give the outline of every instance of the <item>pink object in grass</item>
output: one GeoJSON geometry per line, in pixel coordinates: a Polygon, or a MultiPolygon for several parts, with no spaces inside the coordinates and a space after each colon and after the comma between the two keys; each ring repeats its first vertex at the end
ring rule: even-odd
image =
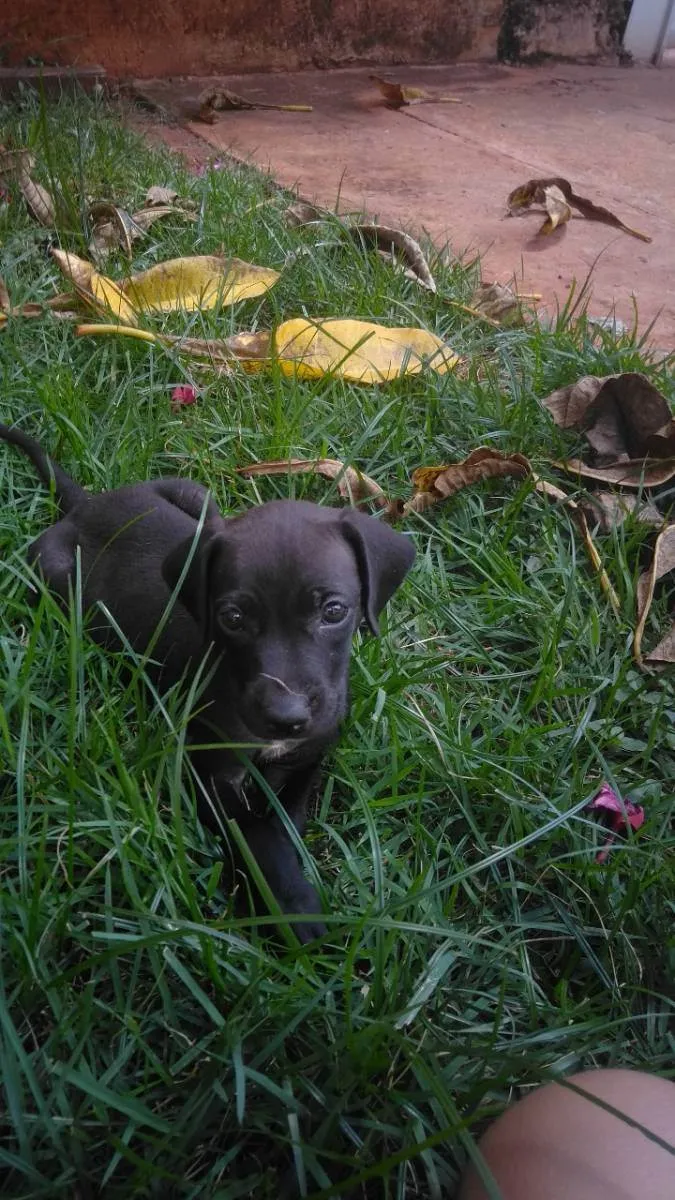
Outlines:
{"type": "Polygon", "coordinates": [[[197,393],[195,388],[189,385],[179,385],[173,388],[171,395],[172,408],[195,404],[197,399],[197,393]]]}
{"type": "Polygon", "coordinates": [[[596,862],[603,863],[607,860],[610,848],[616,834],[622,832],[628,826],[635,831],[641,827],[645,819],[644,809],[640,806],[627,799],[623,800],[604,782],[599,791],[588,806],[588,810],[599,812],[602,822],[609,831],[609,835],[603,847],[596,856],[596,862]]]}

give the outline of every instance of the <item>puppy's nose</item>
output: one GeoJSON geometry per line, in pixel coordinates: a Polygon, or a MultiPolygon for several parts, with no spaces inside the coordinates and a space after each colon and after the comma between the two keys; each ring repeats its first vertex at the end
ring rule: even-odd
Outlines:
{"type": "Polygon", "coordinates": [[[308,699],[300,694],[287,692],[279,694],[272,703],[268,703],[265,707],[265,716],[271,732],[276,737],[299,737],[305,732],[310,722],[311,713],[308,699]]]}

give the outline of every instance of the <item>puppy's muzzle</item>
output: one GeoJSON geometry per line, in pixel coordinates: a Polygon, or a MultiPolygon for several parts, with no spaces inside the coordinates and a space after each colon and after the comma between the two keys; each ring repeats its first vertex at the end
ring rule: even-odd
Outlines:
{"type": "Polygon", "coordinates": [[[311,722],[314,705],[311,696],[291,689],[284,681],[274,676],[261,673],[256,691],[256,698],[260,720],[264,735],[274,739],[297,738],[307,733],[311,722]]]}

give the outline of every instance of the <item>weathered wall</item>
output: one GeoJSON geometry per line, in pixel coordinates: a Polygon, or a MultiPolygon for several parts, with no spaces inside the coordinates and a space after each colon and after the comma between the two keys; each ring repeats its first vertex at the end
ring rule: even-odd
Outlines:
{"type": "Polygon", "coordinates": [[[606,51],[611,42],[609,10],[623,5],[623,0],[275,0],[107,0],[0,0],[0,52],[5,63],[18,63],[35,56],[47,63],[86,65],[101,63],[111,75],[221,74],[260,69],[290,70],[305,66],[335,66],[358,62],[389,63],[448,61],[458,57],[496,58],[499,43],[502,57],[514,59],[543,53],[586,56],[606,51]]]}
{"type": "Polygon", "coordinates": [[[525,61],[547,56],[559,56],[573,58],[591,58],[606,55],[618,49],[631,5],[631,0],[505,0],[499,43],[499,56],[508,61],[525,61]]]}
{"type": "Polygon", "coordinates": [[[308,65],[340,65],[358,61],[379,62],[442,61],[461,56],[494,56],[504,0],[154,0],[16,0],[0,0],[0,44],[5,43],[8,61],[19,61],[36,54],[51,62],[87,64],[100,63],[112,74],[146,75],[238,72],[265,68],[289,70],[308,65]]]}

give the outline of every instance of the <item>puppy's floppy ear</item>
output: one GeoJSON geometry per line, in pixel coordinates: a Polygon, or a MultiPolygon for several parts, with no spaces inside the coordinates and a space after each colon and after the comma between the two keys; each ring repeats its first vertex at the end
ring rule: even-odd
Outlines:
{"type": "Polygon", "coordinates": [[[217,559],[228,550],[228,543],[224,534],[211,528],[205,523],[196,546],[194,537],[190,537],[179,543],[162,562],[162,576],[173,593],[178,584],[189,557],[191,558],[177,597],[187,609],[205,635],[210,636],[211,617],[209,604],[211,588],[210,579],[213,566],[217,559]]]}
{"type": "Polygon", "coordinates": [[[415,555],[415,548],[410,540],[375,518],[364,513],[349,509],[342,512],[339,519],[341,531],[354,552],[357,562],[361,584],[363,614],[370,630],[375,635],[379,634],[378,616],[388,601],[400,585],[412,565],[415,555]]]}

